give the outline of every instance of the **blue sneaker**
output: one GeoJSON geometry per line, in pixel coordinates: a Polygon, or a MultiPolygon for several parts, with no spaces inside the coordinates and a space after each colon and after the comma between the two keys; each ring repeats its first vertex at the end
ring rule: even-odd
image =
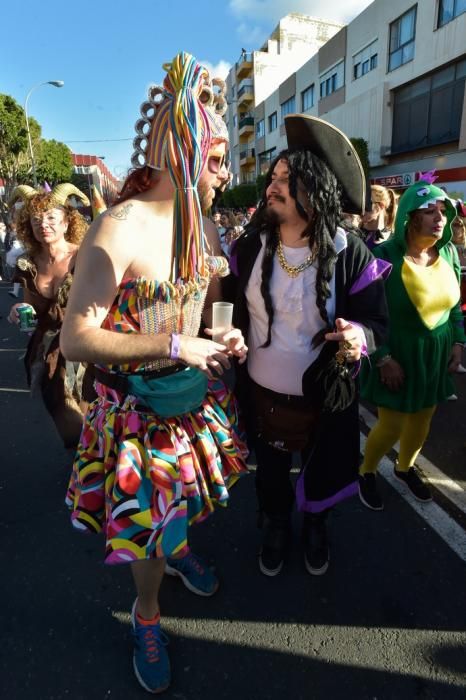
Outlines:
{"type": "Polygon", "coordinates": [[[166,636],[161,630],[160,621],[154,625],[143,625],[138,622],[136,615],[137,598],[132,606],[131,618],[135,642],[133,660],[133,666],[136,677],[144,689],[152,693],[159,693],[167,689],[170,684],[170,664],[166,647],[168,640],[166,636]]]}
{"type": "Polygon", "coordinates": [[[198,595],[208,597],[214,595],[219,587],[219,582],[217,578],[210,568],[203,564],[199,557],[190,552],[185,557],[181,558],[168,557],[165,569],[166,573],[173,576],[179,576],[188,590],[198,595]]]}

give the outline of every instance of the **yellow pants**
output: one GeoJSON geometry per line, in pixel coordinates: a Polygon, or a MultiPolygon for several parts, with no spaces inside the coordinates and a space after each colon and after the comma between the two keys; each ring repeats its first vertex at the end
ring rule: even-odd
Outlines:
{"type": "Polygon", "coordinates": [[[370,432],[367,439],[365,450],[364,460],[360,468],[360,474],[375,473],[381,459],[393,446],[399,440],[400,444],[399,455],[398,471],[407,471],[413,465],[428,435],[432,417],[435,411],[436,406],[413,413],[404,413],[381,407],[378,408],[378,422],[370,432]]]}

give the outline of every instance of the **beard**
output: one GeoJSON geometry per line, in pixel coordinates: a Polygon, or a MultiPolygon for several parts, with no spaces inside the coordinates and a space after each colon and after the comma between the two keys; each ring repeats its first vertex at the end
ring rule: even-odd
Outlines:
{"type": "Polygon", "coordinates": [[[200,181],[199,180],[197,189],[201,208],[203,215],[207,214],[212,205],[214,197],[212,193],[211,187],[204,182],[200,181]]]}
{"type": "Polygon", "coordinates": [[[265,209],[264,216],[265,221],[268,227],[272,230],[279,227],[284,221],[284,217],[272,208],[267,205],[265,209]]]}

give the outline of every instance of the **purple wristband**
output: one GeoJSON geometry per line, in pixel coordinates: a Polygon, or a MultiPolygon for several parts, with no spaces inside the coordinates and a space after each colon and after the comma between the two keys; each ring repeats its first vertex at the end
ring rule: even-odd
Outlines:
{"type": "Polygon", "coordinates": [[[171,333],[170,355],[170,359],[175,360],[179,359],[180,345],[180,335],[175,333],[171,333]]]}

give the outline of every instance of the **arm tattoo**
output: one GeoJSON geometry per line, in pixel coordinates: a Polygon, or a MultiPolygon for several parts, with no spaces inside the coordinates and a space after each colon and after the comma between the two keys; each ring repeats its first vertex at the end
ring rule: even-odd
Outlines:
{"type": "Polygon", "coordinates": [[[133,205],[131,202],[127,204],[122,206],[114,210],[108,211],[108,215],[113,218],[120,221],[127,220],[127,216],[130,210],[133,205]]]}

